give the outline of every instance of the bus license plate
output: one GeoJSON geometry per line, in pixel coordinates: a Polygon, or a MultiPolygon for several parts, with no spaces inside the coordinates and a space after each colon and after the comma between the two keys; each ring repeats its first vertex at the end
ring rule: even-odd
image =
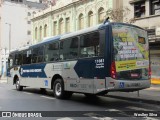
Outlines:
{"type": "Polygon", "coordinates": [[[138,77],[138,74],[136,74],[132,73],[131,76],[132,77],[138,77]]]}

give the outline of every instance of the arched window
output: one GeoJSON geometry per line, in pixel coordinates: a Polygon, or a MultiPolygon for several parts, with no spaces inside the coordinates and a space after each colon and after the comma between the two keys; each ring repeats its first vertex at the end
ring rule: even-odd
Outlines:
{"type": "Polygon", "coordinates": [[[55,22],[57,21],[53,22],[53,35],[57,35],[58,31],[57,33],[57,22],[55,22]]]}
{"type": "Polygon", "coordinates": [[[59,22],[59,34],[63,34],[64,32],[64,22],[62,18],[61,18],[59,22]]]}
{"type": "Polygon", "coordinates": [[[35,39],[37,39],[37,26],[35,29],[35,39]]]}
{"type": "Polygon", "coordinates": [[[45,25],[44,28],[44,37],[47,37],[47,25],[45,25]]]}
{"type": "Polygon", "coordinates": [[[93,25],[93,12],[91,10],[88,14],[88,27],[94,26],[93,25]]]}
{"type": "Polygon", "coordinates": [[[66,18],[66,32],[70,32],[70,18],[66,18]]]}
{"type": "Polygon", "coordinates": [[[84,27],[84,19],[83,14],[80,14],[79,17],[79,29],[83,29],[84,27]]]}
{"type": "Polygon", "coordinates": [[[42,38],[42,26],[41,25],[39,30],[40,32],[40,41],[42,38]]]}
{"type": "Polygon", "coordinates": [[[102,23],[104,21],[105,17],[105,15],[104,8],[100,8],[98,11],[98,23],[102,23]]]}

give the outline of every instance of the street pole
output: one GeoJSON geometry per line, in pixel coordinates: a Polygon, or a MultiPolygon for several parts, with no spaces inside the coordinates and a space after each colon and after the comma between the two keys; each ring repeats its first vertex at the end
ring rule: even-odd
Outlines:
{"type": "Polygon", "coordinates": [[[10,54],[11,44],[11,24],[9,24],[9,52],[10,54]]]}
{"type": "Polygon", "coordinates": [[[8,49],[10,54],[11,44],[11,24],[9,23],[5,23],[9,25],[9,48],[8,49]]]}

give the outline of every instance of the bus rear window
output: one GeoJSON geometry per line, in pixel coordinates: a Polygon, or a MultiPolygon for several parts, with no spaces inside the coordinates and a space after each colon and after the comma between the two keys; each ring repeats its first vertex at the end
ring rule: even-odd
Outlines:
{"type": "Polygon", "coordinates": [[[149,46],[148,42],[147,33],[146,31],[137,27],[127,25],[119,24],[113,24],[112,26],[113,40],[114,54],[113,56],[115,64],[116,70],[116,75],[118,79],[148,79],[149,58],[149,46]]]}

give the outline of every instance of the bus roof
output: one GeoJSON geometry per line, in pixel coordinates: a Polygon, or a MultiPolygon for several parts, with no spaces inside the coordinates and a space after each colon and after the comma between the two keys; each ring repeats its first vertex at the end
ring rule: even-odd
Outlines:
{"type": "Polygon", "coordinates": [[[91,27],[80,30],[66,34],[62,35],[63,36],[59,39],[63,39],[76,36],[82,34],[89,32],[91,32],[99,29],[102,25],[103,24],[101,24],[91,27]]]}
{"type": "Polygon", "coordinates": [[[113,24],[119,24],[131,26],[140,28],[140,27],[133,25],[125,23],[113,22],[106,22],[104,25],[104,23],[91,27],[76,31],[75,32],[67,33],[60,35],[54,36],[47,38],[44,40],[36,44],[29,46],[25,46],[27,47],[20,48],[11,52],[12,53],[24,50],[31,48],[37,47],[41,45],[55,41],[62,40],[66,38],[77,36],[83,34],[90,32],[95,31],[99,29],[101,29],[110,24],[112,25],[113,24]]]}
{"type": "Polygon", "coordinates": [[[50,42],[59,40],[61,36],[62,35],[56,35],[58,36],[54,36],[46,39],[36,44],[30,46],[29,48],[36,47],[40,45],[45,44],[50,42]]]}

